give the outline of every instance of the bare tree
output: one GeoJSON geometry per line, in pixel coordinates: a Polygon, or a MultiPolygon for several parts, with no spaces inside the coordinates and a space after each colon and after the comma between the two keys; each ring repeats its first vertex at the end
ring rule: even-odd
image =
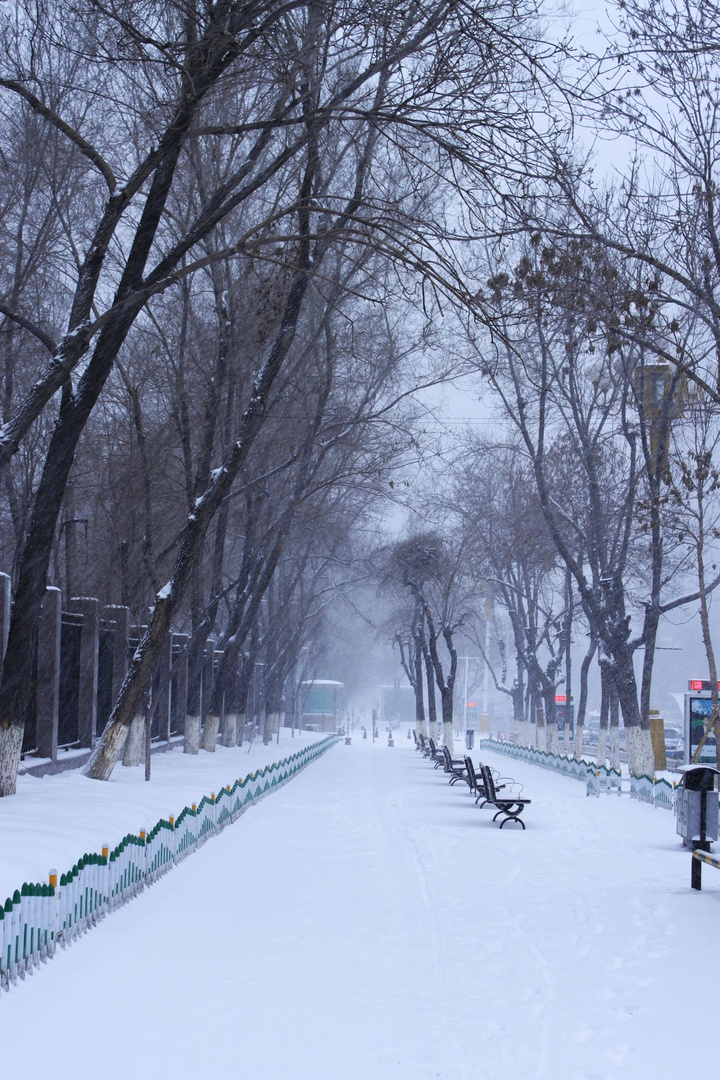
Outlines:
{"type": "MultiPolygon", "coordinates": [[[[506,610],[510,622],[516,662],[515,686],[508,688],[498,683],[513,699],[515,721],[522,743],[557,752],[557,719],[555,698],[561,665],[564,661],[563,636],[566,603],[558,568],[558,557],[537,499],[531,466],[522,447],[514,444],[495,446],[473,440],[468,448],[472,460],[462,471],[452,502],[461,521],[472,574],[478,589],[506,610]],[[530,730],[525,723],[525,690],[527,685],[531,697],[530,730]]],[[[481,635],[475,634],[475,642],[485,652],[481,635]]]]}
{"type": "MultiPolygon", "coordinates": [[[[65,287],[52,326],[26,304],[38,279],[2,315],[44,348],[50,359],[14,404],[0,432],[0,465],[11,461],[47,416],[53,426],[37,474],[17,571],[12,620],[0,695],[0,793],[13,791],[32,660],[32,642],[70,471],[91,416],[121,362],[126,368],[137,452],[143,458],[147,405],[132,397],[136,381],[128,357],[149,322],[158,323],[163,297],[217,262],[220,269],[209,274],[220,327],[214,363],[227,401],[236,396],[235,415],[222,418],[229,441],[214,470],[193,469],[194,500],[180,538],[172,547],[175,569],[157,594],[148,634],[90,773],[106,776],[142,694],[155,652],[194,575],[211,530],[221,551],[225,503],[267,418],[270,396],[293,345],[310,285],[337,270],[328,254],[342,249],[351,263],[368,244],[415,273],[423,288],[480,308],[465,281],[445,219],[442,187],[457,190],[458,172],[487,188],[489,209],[496,198],[491,173],[520,175],[528,158],[528,91],[537,86],[544,49],[533,26],[509,3],[478,11],[444,0],[394,10],[382,3],[258,0],[204,6],[182,3],[66,4],[16,3],[2,23],[4,58],[0,78],[4,99],[51,130],[83,182],[81,202],[61,225],[64,248],[57,275],[65,287]],[[277,296],[275,325],[263,350],[252,355],[237,395],[225,363],[230,343],[224,334],[228,275],[238,263],[261,259],[286,269],[277,296]]],[[[151,581],[158,569],[150,518],[146,510],[142,543],[145,572],[151,581]]],[[[215,413],[210,413],[205,430],[210,445],[215,413]]]]}
{"type": "Polygon", "coordinates": [[[417,635],[421,649],[426,649],[441,701],[444,745],[453,753],[454,692],[458,657],[454,637],[467,618],[467,596],[464,591],[463,562],[464,553],[462,549],[451,550],[437,533],[425,533],[400,542],[390,552],[390,572],[399,586],[408,590],[413,597],[423,618],[425,641],[417,635]]]}
{"type": "Polygon", "coordinates": [[[625,343],[621,334],[613,335],[599,357],[595,339],[601,310],[618,325],[628,305],[641,310],[635,319],[651,320],[651,307],[602,256],[602,248],[590,249],[573,241],[560,259],[557,248],[530,250],[519,265],[515,280],[502,276],[490,281],[500,304],[504,296],[512,306],[523,297],[528,303],[523,341],[506,324],[505,359],[491,374],[492,384],[532,463],[536,490],[552,540],[577,588],[585,617],[600,646],[600,664],[610,671],[623,713],[632,771],[648,772],[653,764],[649,732],[649,701],[655,641],[661,616],[698,598],[694,591],[663,597],[678,570],[678,559],[670,559],[662,523],[667,437],[676,412],[678,372],[660,373],[659,396],[655,397],[655,371],[642,344],[625,343]],[[646,650],[641,687],[637,687],[632,660],[634,651],[643,644],[646,650]],[[632,633],[632,605],[636,605],[638,630],[632,633]]]}

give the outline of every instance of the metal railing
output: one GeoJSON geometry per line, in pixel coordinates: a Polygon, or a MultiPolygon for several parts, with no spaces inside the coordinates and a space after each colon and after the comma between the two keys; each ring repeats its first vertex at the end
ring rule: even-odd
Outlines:
{"type": "Polygon", "coordinates": [[[586,783],[588,795],[599,797],[601,793],[615,794],[619,795],[625,793],[640,802],[644,802],[659,808],[674,810],[675,806],[677,785],[664,779],[632,774],[624,778],[619,770],[592,761],[554,754],[531,747],[525,747],[489,737],[482,739],[482,745],[511,757],[528,762],[586,783]]]}

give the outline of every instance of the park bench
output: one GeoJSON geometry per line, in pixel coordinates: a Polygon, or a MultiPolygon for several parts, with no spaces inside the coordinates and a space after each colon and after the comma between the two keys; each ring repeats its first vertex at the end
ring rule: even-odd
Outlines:
{"type": "MultiPolygon", "coordinates": [[[[462,773],[458,778],[465,781],[470,789],[471,793],[475,793],[476,797],[476,804],[482,799],[486,798],[481,776],[479,776],[472,760],[469,756],[464,759],[465,767],[462,773]]],[[[503,790],[509,782],[512,784],[517,783],[509,778],[501,777],[498,775],[494,777],[495,791],[503,790]]],[[[482,765],[480,762],[477,768],[482,769],[482,765]]]]}
{"type": "MultiPolygon", "coordinates": [[[[476,805],[480,798],[485,798],[485,790],[483,786],[481,776],[478,775],[472,760],[469,756],[465,758],[465,770],[462,777],[468,785],[471,793],[475,793],[476,797],[476,805]]],[[[496,789],[504,787],[504,784],[496,785],[496,789]]],[[[478,768],[482,768],[480,762],[478,768]]]]}
{"type": "Polygon", "coordinates": [[[465,763],[465,759],[453,759],[447,747],[443,745],[442,752],[444,760],[445,772],[450,774],[450,785],[454,784],[457,780],[466,780],[465,771],[466,767],[465,763]]]}
{"type": "Polygon", "coordinates": [[[435,747],[433,739],[421,735],[419,736],[420,742],[420,748],[424,757],[426,757],[433,761],[436,761],[438,752],[435,747]]]}
{"type": "Polygon", "coordinates": [[[430,751],[428,755],[434,764],[434,768],[444,767],[445,763],[444,757],[441,751],[437,749],[433,739],[429,737],[429,747],[430,751]]]}
{"type": "Polygon", "coordinates": [[[489,805],[497,807],[493,822],[500,818],[500,829],[509,821],[517,821],[525,830],[525,824],[520,817],[526,805],[530,804],[531,800],[514,794],[500,795],[491,771],[487,765],[480,765],[482,786],[484,790],[484,801],[481,805],[489,805]]]}

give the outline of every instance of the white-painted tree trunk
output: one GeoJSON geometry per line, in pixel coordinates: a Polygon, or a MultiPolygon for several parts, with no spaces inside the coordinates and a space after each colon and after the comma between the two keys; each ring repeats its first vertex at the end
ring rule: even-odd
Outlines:
{"type": "Polygon", "coordinates": [[[236,740],[236,745],[240,746],[243,745],[245,725],[246,723],[246,713],[237,713],[236,740]]]}
{"type": "Polygon", "coordinates": [[[558,753],[558,732],[556,724],[547,724],[545,730],[545,748],[547,752],[557,755],[558,753]]]}
{"type": "Polygon", "coordinates": [[[610,768],[620,769],[619,738],[619,727],[616,725],[610,727],[608,737],[608,753],[610,768]]]}
{"type": "Polygon", "coordinates": [[[226,712],[224,717],[223,726],[223,730],[222,745],[226,747],[232,747],[236,745],[237,731],[237,714],[232,712],[226,712]]]}
{"type": "Polygon", "coordinates": [[[541,706],[536,709],[536,732],[535,730],[536,741],[535,745],[539,750],[543,751],[547,749],[546,740],[546,732],[545,711],[541,706]]]}
{"type": "Polygon", "coordinates": [[[141,713],[135,715],[130,723],[125,743],[123,757],[123,765],[127,767],[137,767],[145,761],[145,716],[141,713]]]}
{"type": "Polygon", "coordinates": [[[21,758],[23,731],[21,727],[11,725],[7,728],[0,726],[0,796],[15,795],[18,770],[21,758]]]}
{"type": "Polygon", "coordinates": [[[443,745],[446,746],[450,754],[453,755],[454,751],[453,732],[453,726],[452,721],[443,723],[443,745]]]}
{"type": "Polygon", "coordinates": [[[207,715],[205,719],[205,724],[202,737],[202,747],[206,752],[214,753],[216,749],[219,726],[219,715],[207,715]]]}
{"type": "Polygon", "coordinates": [[[597,755],[596,759],[598,765],[606,765],[607,747],[607,741],[608,729],[602,726],[599,731],[597,755]]]}
{"type": "Polygon", "coordinates": [[[654,777],[654,757],[649,729],[645,730],[638,727],[626,727],[628,765],[631,772],[636,775],[646,775],[650,777],[654,777]]]}
{"type": "Polygon", "coordinates": [[[576,726],[573,750],[573,755],[576,760],[581,760],[583,753],[584,729],[584,725],[576,726]]]}
{"type": "Polygon", "coordinates": [[[195,716],[187,715],[185,719],[184,745],[183,749],[185,754],[198,755],[200,746],[201,719],[200,716],[195,716]]]}

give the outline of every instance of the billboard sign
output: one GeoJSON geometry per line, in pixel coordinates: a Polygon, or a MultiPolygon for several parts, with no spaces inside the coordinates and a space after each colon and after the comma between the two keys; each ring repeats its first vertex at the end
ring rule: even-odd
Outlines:
{"type": "Polygon", "coordinates": [[[555,699],[556,707],[558,737],[565,734],[566,724],[568,727],[568,735],[569,739],[574,739],[574,704],[568,704],[566,695],[556,695],[555,699]]]}
{"type": "MultiPolygon", "coordinates": [[[[705,731],[706,724],[712,713],[712,705],[711,696],[708,690],[696,692],[691,691],[684,694],[684,707],[684,761],[687,765],[692,759],[705,731]]],[[[708,736],[705,742],[699,759],[701,763],[715,763],[717,759],[716,742],[714,732],[708,736]]]]}

